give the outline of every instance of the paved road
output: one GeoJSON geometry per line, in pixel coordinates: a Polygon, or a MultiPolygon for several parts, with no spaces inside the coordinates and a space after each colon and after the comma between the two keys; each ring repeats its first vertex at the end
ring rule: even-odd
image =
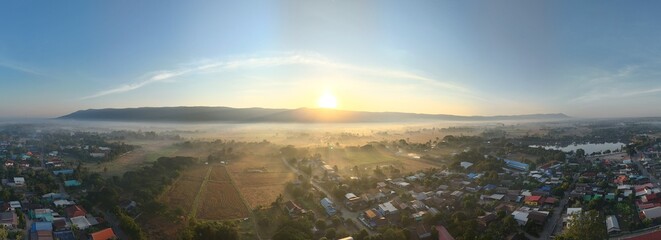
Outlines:
{"type": "MultiPolygon", "coordinates": [[[[529,238],[534,239],[550,239],[550,235],[556,235],[562,231],[562,215],[565,210],[565,206],[567,205],[570,191],[566,191],[563,197],[560,201],[558,206],[554,207],[552,216],[550,218],[544,226],[539,238],[531,237],[533,236],[528,236],[529,238]]],[[[579,176],[578,174],[575,174],[571,183],[570,186],[573,186],[576,182],[579,176]]]]}
{"type": "Polygon", "coordinates": [[[642,153],[640,153],[633,156],[631,156],[632,163],[633,162],[634,162],[640,170],[642,174],[649,177],[651,183],[658,184],[656,185],[661,185],[661,181],[654,176],[655,175],[650,174],[647,170],[640,162],[640,160],[644,157],[642,153]]]}
{"type": "MultiPolygon", "coordinates": [[[[340,216],[346,219],[351,219],[357,224],[355,225],[359,227],[359,231],[363,229],[369,232],[373,232],[363,224],[362,224],[358,218],[361,212],[352,212],[336,204],[337,209],[336,209],[340,216]]],[[[335,203],[339,203],[342,202],[333,197],[333,195],[324,188],[318,183],[314,181],[309,182],[317,189],[322,192],[330,199],[335,203]]],[[[282,159],[283,163],[287,166],[298,175],[303,174],[299,170],[290,165],[283,157],[282,159]]]]}

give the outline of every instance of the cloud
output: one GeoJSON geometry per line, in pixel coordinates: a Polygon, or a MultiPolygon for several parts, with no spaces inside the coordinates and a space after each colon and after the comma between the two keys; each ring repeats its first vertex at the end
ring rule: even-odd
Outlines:
{"type": "Polygon", "coordinates": [[[311,66],[355,72],[383,78],[404,79],[415,80],[428,85],[454,91],[461,93],[469,93],[468,89],[449,81],[442,81],[424,76],[411,72],[403,70],[376,68],[359,66],[333,61],[317,54],[303,53],[284,53],[266,57],[247,57],[226,61],[205,61],[192,64],[188,64],[178,69],[161,71],[146,74],[145,76],[140,78],[134,83],[118,86],[114,88],[97,92],[80,99],[89,99],[132,91],[154,83],[162,82],[186,75],[197,74],[204,74],[235,70],[283,66],[288,65],[296,65],[311,66]]]}
{"type": "Polygon", "coordinates": [[[0,60],[0,67],[2,67],[22,72],[31,74],[36,75],[44,76],[44,74],[38,71],[20,64],[8,62],[9,61],[4,61],[0,60]]]}
{"type": "Polygon", "coordinates": [[[570,102],[579,103],[583,103],[594,102],[606,99],[618,98],[639,95],[643,93],[638,90],[632,90],[634,83],[638,82],[640,75],[646,71],[641,66],[629,65],[621,68],[615,71],[605,71],[601,70],[591,73],[588,77],[584,77],[583,80],[579,80],[577,83],[573,82],[571,83],[576,85],[577,90],[580,91],[581,95],[570,100],[570,102]]]}

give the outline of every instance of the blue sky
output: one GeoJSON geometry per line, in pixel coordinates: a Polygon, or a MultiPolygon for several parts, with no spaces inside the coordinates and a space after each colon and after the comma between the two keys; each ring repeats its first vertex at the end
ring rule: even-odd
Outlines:
{"type": "Polygon", "coordinates": [[[253,1],[222,2],[217,1],[68,1],[4,1],[0,8],[0,117],[56,117],[79,109],[154,106],[215,106],[283,108],[316,107],[317,98],[328,91],[337,97],[340,109],[474,115],[494,115],[560,112],[579,117],[661,116],[661,32],[659,3],[652,1],[631,2],[621,1],[253,1]]]}

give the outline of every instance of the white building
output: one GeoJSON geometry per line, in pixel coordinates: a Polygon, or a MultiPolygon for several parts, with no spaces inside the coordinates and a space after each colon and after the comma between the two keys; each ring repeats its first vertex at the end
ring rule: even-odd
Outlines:
{"type": "Polygon", "coordinates": [[[607,217],[606,221],[607,231],[609,234],[615,232],[621,232],[618,221],[615,215],[611,215],[607,217]]]}

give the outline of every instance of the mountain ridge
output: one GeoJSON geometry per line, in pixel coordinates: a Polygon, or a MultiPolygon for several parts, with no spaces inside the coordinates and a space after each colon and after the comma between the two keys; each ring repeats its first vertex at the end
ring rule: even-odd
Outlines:
{"type": "Polygon", "coordinates": [[[555,120],[572,118],[562,113],[512,115],[480,116],[467,116],[444,114],[430,114],[395,112],[375,112],[312,108],[282,109],[262,108],[256,107],[248,108],[213,107],[151,107],[129,108],[112,108],[80,110],[57,118],[62,119],[100,121],[154,122],[223,122],[246,123],[347,123],[374,122],[395,122],[418,121],[488,121],[511,120],[555,120]]]}

